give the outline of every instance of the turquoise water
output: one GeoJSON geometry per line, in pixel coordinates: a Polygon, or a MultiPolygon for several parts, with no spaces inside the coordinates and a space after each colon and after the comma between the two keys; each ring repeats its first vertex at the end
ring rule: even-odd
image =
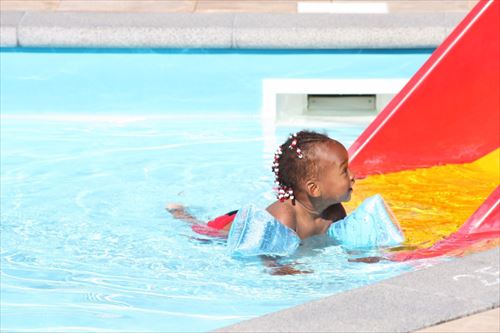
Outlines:
{"type": "MultiPolygon", "coordinates": [[[[262,207],[273,201],[270,142],[280,142],[291,132],[300,128],[279,127],[271,133],[264,131],[260,116],[261,79],[269,78],[409,77],[426,59],[430,52],[261,52],[111,52],[55,52],[1,52],[1,59],[1,304],[1,330],[13,331],[205,331],[388,278],[416,268],[416,263],[349,263],[347,259],[364,253],[348,253],[338,246],[320,247],[317,239],[306,242],[295,256],[283,261],[314,273],[291,276],[271,276],[259,260],[235,260],[226,255],[224,241],[197,235],[185,223],[173,219],[163,209],[165,202],[182,202],[200,219],[211,218],[249,203],[262,207]]],[[[338,124],[328,128],[319,128],[349,146],[368,124],[355,125],[338,124]]]]}
{"type": "Polygon", "coordinates": [[[361,51],[323,52],[319,51],[283,52],[248,51],[244,52],[216,51],[145,51],[128,53],[117,51],[113,53],[96,52],[2,52],[0,91],[2,96],[0,107],[3,113],[20,112],[53,113],[99,113],[168,114],[174,111],[206,114],[206,112],[242,112],[254,114],[261,106],[261,81],[265,78],[409,78],[430,55],[431,50],[394,52],[388,51],[361,51]]]}

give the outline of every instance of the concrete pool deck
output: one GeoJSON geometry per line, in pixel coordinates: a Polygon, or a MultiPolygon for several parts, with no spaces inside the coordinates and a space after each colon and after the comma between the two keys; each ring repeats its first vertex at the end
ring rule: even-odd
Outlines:
{"type": "MultiPolygon", "coordinates": [[[[193,48],[258,49],[268,48],[279,49],[377,49],[387,48],[406,49],[436,48],[467,13],[465,6],[455,6],[453,10],[424,11],[392,10],[384,14],[344,14],[281,12],[254,13],[249,9],[233,11],[215,10],[211,12],[190,11],[171,12],[95,11],[77,10],[85,7],[82,2],[63,1],[28,1],[24,2],[2,0],[2,9],[0,13],[0,46],[5,47],[132,48],[193,48]],[[74,10],[49,10],[54,3],[61,5],[75,4],[64,8],[74,10]],[[41,11],[37,4],[47,4],[41,11]]],[[[240,4],[249,3],[240,0],[240,4]]],[[[433,0],[430,4],[437,6],[433,0]]]]}
{"type": "MultiPolygon", "coordinates": [[[[310,49],[403,48],[435,48],[478,1],[387,1],[389,11],[385,14],[350,14],[298,13],[298,3],[307,1],[222,1],[194,0],[190,1],[150,0],[110,1],[98,0],[0,0],[0,46],[34,48],[38,47],[155,48],[227,48],[238,49],[253,48],[310,49]]],[[[481,313],[437,326],[426,328],[421,332],[500,332],[498,276],[500,256],[498,249],[489,251],[350,291],[219,330],[310,331],[347,331],[407,331],[419,329],[476,313],[481,313]],[[364,322],[350,323],[349,319],[365,316],[364,322]],[[480,285],[485,281],[493,286],[480,285]],[[458,280],[449,279],[458,276],[458,280]]],[[[318,3],[337,3],[338,1],[317,0],[318,3]]]]}
{"type": "MultiPolygon", "coordinates": [[[[471,318],[461,325],[469,325],[469,329],[463,332],[498,332],[500,324],[498,320],[498,308],[500,304],[500,248],[471,255],[425,269],[408,273],[370,285],[341,293],[257,318],[216,330],[216,332],[410,332],[480,312],[496,309],[493,313],[480,315],[479,320],[487,319],[487,321],[470,323],[471,318]]],[[[456,330],[456,324],[450,323],[452,332],[462,332],[456,330]]],[[[432,332],[432,326],[424,332],[432,332]]]]}
{"type": "MultiPolygon", "coordinates": [[[[64,11],[119,12],[178,12],[201,13],[228,12],[240,12],[267,13],[271,12],[284,13],[298,13],[303,5],[315,6],[316,10],[340,3],[354,3],[360,1],[324,0],[197,0],[128,0],[124,1],[108,0],[1,0],[1,10],[28,11],[64,11]]],[[[372,1],[386,4],[388,12],[404,12],[469,11],[479,0],[428,0],[424,1],[404,0],[392,1],[372,1]]],[[[365,0],[363,5],[371,2],[365,0]]]]}

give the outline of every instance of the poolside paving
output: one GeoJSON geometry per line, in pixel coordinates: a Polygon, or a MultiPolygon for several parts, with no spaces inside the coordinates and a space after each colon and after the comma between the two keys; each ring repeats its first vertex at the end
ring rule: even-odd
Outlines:
{"type": "Polygon", "coordinates": [[[471,316],[455,320],[420,330],[416,331],[416,333],[447,332],[453,332],[457,333],[466,332],[487,332],[496,333],[500,332],[500,309],[498,306],[497,308],[490,310],[471,316]]]}
{"type": "MultiPolygon", "coordinates": [[[[129,0],[125,1],[107,0],[0,0],[0,10],[11,11],[82,11],[123,12],[186,12],[211,13],[218,12],[289,13],[297,13],[298,3],[362,3],[367,1],[314,0],[129,0]]],[[[478,0],[428,0],[424,1],[407,0],[403,1],[374,1],[387,3],[389,12],[445,12],[468,11],[476,4],[478,0]]]]}
{"type": "MultiPolygon", "coordinates": [[[[166,43],[172,47],[203,47],[207,45],[220,45],[224,47],[244,47],[260,41],[261,47],[272,46],[267,40],[276,38],[254,27],[267,23],[250,14],[268,14],[268,23],[276,23],[277,30],[284,31],[297,28],[293,22],[283,18],[285,14],[298,14],[298,3],[354,3],[358,1],[316,0],[136,0],[120,1],[112,0],[0,0],[0,46],[49,46],[59,42],[61,46],[71,46],[75,39],[75,34],[50,35],[69,27],[81,26],[76,36],[78,42],[94,37],[90,45],[98,46],[113,42],[119,47],[122,34],[130,47],[162,45],[166,43]],[[179,16],[166,23],[158,16],[139,17],[139,13],[156,14],[210,14],[215,16],[197,23],[198,17],[179,16]],[[160,31],[145,45],[140,35],[156,30],[160,31]],[[160,38],[169,28],[172,38],[166,42],[160,38]],[[136,23],[136,29],[130,29],[130,25],[120,25],[120,20],[136,23]],[[235,26],[249,29],[231,32],[232,36],[228,40],[229,32],[235,26]],[[109,35],[103,39],[102,32],[111,30],[115,30],[109,35]],[[99,18],[96,13],[112,15],[99,18]],[[130,36],[135,37],[135,42],[130,43],[130,36]],[[141,23],[141,20],[148,21],[149,25],[141,23]],[[66,37],[69,45],[63,45],[66,37]],[[57,16],[56,22],[50,20],[57,16]]],[[[462,259],[450,264],[460,271],[459,266],[470,271],[458,275],[462,283],[458,289],[456,283],[445,279],[449,276],[446,266],[437,266],[430,277],[425,273],[411,273],[418,278],[404,282],[407,277],[375,285],[371,297],[386,302],[372,308],[363,308],[368,313],[380,316],[389,311],[401,314],[402,308],[391,309],[390,306],[403,306],[405,313],[425,309],[420,303],[413,304],[393,302],[394,295],[416,296],[422,304],[432,303],[431,312],[427,316],[408,319],[401,317],[398,323],[406,322],[412,330],[436,324],[436,314],[445,314],[441,321],[445,321],[462,316],[470,316],[427,328],[416,332],[500,332],[500,316],[498,282],[485,292],[486,285],[476,289],[476,283],[483,283],[486,274],[488,278],[498,276],[498,249],[462,259]],[[482,265],[479,272],[470,270],[478,264],[482,265]],[[489,256],[487,260],[480,261],[485,256],[489,256]],[[497,309],[483,311],[489,307],[497,309]],[[480,314],[470,315],[478,310],[480,314]],[[448,309],[456,309],[452,314],[448,309]]],[[[433,22],[425,21],[423,26],[434,26],[427,34],[436,46],[449,31],[479,0],[393,1],[376,1],[386,3],[390,14],[402,15],[400,20],[405,20],[405,14],[410,14],[418,20],[429,20],[429,15],[434,17],[433,22]]],[[[302,34],[307,38],[320,16],[300,13],[302,24],[310,29],[302,34]]],[[[380,324],[381,318],[377,321],[369,321],[366,330],[374,331],[380,324]]],[[[332,14],[328,14],[331,21],[340,21],[349,16],[337,17],[332,14]]],[[[399,31],[397,35],[410,36],[416,33],[409,31],[399,31]]],[[[353,300],[351,293],[347,293],[337,299],[353,300]]],[[[332,320],[331,313],[327,313],[329,320],[323,323],[330,326],[332,320]]],[[[353,47],[362,45],[351,41],[345,45],[353,47]]],[[[282,43],[283,47],[293,44],[293,39],[282,43]]],[[[336,327],[353,328],[348,322],[336,327]]],[[[395,30],[396,26],[388,26],[385,31],[395,30]]],[[[364,287],[351,292],[363,292],[364,287]]],[[[318,330],[324,330],[326,326],[317,326],[318,330]]],[[[356,31],[354,36],[366,34],[356,31]]],[[[310,322],[316,322],[316,317],[311,317],[310,322]]],[[[301,326],[294,326],[293,330],[299,330],[301,326]]],[[[283,33],[282,38],[292,38],[283,33]]],[[[293,317],[284,327],[294,321],[293,317]]],[[[378,46],[382,48],[384,43],[379,42],[378,46]]],[[[357,305],[352,311],[360,310],[357,305]]],[[[426,35],[420,31],[416,35],[426,35]]],[[[348,309],[341,313],[348,314],[348,309]]]]}
{"type": "Polygon", "coordinates": [[[440,12],[423,14],[413,13],[393,13],[381,15],[366,14],[329,14],[265,13],[163,13],[151,12],[145,13],[123,12],[51,11],[26,11],[19,18],[18,11],[2,11],[2,30],[1,47],[61,47],[122,48],[226,48],[238,49],[245,48],[262,49],[266,48],[281,49],[398,49],[434,48],[440,44],[466,14],[466,12],[440,12]],[[11,18],[4,20],[3,16],[11,18]]]}
{"type": "Polygon", "coordinates": [[[202,47],[221,48],[281,48],[285,49],[348,48],[434,48],[442,41],[478,0],[448,1],[396,1],[378,2],[386,5],[388,13],[384,15],[349,13],[298,13],[299,4],[355,4],[363,6],[367,1],[309,0],[130,0],[125,1],[107,0],[0,0],[0,11],[2,15],[2,34],[1,47],[127,47],[198,48],[202,47]],[[20,17],[9,13],[23,13],[20,17]]]}
{"type": "MultiPolygon", "coordinates": [[[[218,332],[409,332],[499,307],[500,303],[500,248],[475,254],[414,272],[409,273],[371,285],[355,289],[250,320],[216,330],[218,332]]],[[[491,314],[482,314],[481,319],[486,318],[492,321],[488,324],[495,329],[498,311],[491,314]]],[[[480,328],[472,324],[468,324],[477,332],[480,328]]]]}

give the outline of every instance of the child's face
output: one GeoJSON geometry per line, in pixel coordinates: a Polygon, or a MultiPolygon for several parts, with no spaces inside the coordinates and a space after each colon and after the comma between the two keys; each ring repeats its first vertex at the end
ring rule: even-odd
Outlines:
{"type": "Polygon", "coordinates": [[[348,154],[346,149],[339,143],[333,141],[324,144],[322,147],[318,147],[319,168],[318,185],[321,192],[321,197],[331,202],[331,204],[349,201],[351,197],[352,189],[354,182],[354,177],[348,167],[348,154]]]}

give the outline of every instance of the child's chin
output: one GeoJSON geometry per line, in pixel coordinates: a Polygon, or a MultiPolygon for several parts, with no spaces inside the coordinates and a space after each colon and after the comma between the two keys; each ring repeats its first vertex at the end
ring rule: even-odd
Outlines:
{"type": "Polygon", "coordinates": [[[351,198],[352,190],[349,190],[348,193],[347,192],[342,201],[343,202],[347,202],[351,200],[351,198]]]}

